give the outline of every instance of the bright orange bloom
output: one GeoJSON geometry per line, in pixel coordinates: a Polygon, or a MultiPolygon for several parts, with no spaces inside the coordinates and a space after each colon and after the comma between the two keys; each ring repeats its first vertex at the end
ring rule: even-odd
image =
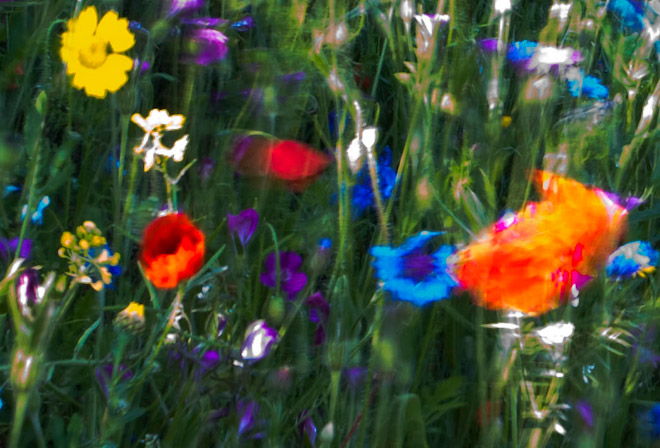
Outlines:
{"type": "Polygon", "coordinates": [[[147,226],[144,233],[139,258],[147,277],[156,287],[166,289],[174,288],[182,281],[194,276],[202,267],[205,251],[205,238],[203,233],[193,225],[185,214],[177,213],[157,218],[147,226]]]}
{"type": "Polygon", "coordinates": [[[524,209],[501,220],[486,231],[485,235],[458,252],[455,273],[461,287],[471,292],[478,304],[493,309],[513,309],[532,315],[540,314],[555,308],[565,299],[574,287],[579,288],[587,279],[596,275],[606,262],[608,256],[615,248],[627,225],[627,210],[616,203],[602,190],[585,186],[574,180],[563,178],[548,172],[536,172],[535,180],[542,195],[542,202],[528,204],[524,209]]]}

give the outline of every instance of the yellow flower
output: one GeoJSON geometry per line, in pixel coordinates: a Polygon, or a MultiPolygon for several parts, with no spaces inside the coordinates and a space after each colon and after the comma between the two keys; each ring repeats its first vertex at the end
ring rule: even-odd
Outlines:
{"type": "Polygon", "coordinates": [[[133,302],[132,301],[128,306],[116,315],[114,322],[116,326],[125,330],[136,332],[142,330],[145,324],[144,309],[144,305],[133,302]]]}
{"type": "Polygon", "coordinates": [[[106,13],[99,23],[96,7],[90,6],[80,13],[78,18],[68,20],[68,31],[62,34],[62,47],[60,53],[63,61],[67,66],[67,73],[73,76],[73,86],[79,89],[85,89],[86,95],[104,99],[108,91],[115,92],[127,82],[128,78],[127,73],[133,66],[133,60],[127,56],[119,53],[125,52],[134,46],[135,42],[134,36],[128,29],[128,20],[124,18],[119,19],[117,13],[113,11],[106,13]]]}

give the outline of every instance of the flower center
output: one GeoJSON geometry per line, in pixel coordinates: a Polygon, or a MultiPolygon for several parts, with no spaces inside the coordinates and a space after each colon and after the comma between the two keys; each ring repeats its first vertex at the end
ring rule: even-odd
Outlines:
{"type": "Polygon", "coordinates": [[[95,36],[88,45],[79,51],[79,61],[84,66],[91,69],[95,69],[103,65],[107,58],[109,47],[106,41],[95,36]]]}
{"type": "Polygon", "coordinates": [[[429,275],[435,271],[434,259],[432,255],[417,253],[418,254],[413,253],[404,258],[403,267],[403,276],[412,279],[417,283],[421,282],[429,275]]]}

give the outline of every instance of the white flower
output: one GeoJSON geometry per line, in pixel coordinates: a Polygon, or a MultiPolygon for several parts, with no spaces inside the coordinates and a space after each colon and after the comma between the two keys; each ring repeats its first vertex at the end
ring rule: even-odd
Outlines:
{"type": "Polygon", "coordinates": [[[570,339],[575,329],[573,323],[561,322],[552,324],[535,331],[542,343],[553,346],[558,346],[562,345],[570,339]]]}
{"type": "Polygon", "coordinates": [[[358,172],[362,165],[364,155],[368,153],[368,152],[373,153],[373,149],[377,140],[378,132],[376,127],[364,127],[362,130],[362,139],[359,134],[352,140],[347,149],[346,153],[350,170],[354,174],[358,172]]]}
{"type": "Polygon", "coordinates": [[[552,66],[557,66],[560,68],[564,68],[572,65],[579,61],[582,57],[572,48],[568,47],[564,48],[560,48],[549,46],[543,46],[539,45],[530,60],[528,68],[531,70],[536,70],[542,73],[547,73],[552,66]]]}
{"type": "Polygon", "coordinates": [[[494,9],[497,13],[502,14],[512,9],[512,5],[511,0],[494,0],[494,9]]]}
{"type": "Polygon", "coordinates": [[[448,23],[450,20],[450,16],[441,14],[417,14],[413,16],[417,22],[418,46],[420,42],[423,44],[422,52],[428,49],[432,41],[436,24],[448,23]],[[421,41],[419,38],[421,35],[421,41]]]}
{"type": "Polygon", "coordinates": [[[144,172],[149,171],[156,161],[156,156],[167,158],[171,158],[175,161],[179,162],[183,160],[184,153],[188,143],[188,135],[186,135],[175,142],[172,148],[165,147],[161,142],[163,131],[170,131],[182,129],[185,117],[179,114],[170,116],[166,110],[152,109],[145,119],[139,114],[134,114],[130,119],[146,132],[139,146],[134,147],[135,154],[144,153],[144,172]]]}

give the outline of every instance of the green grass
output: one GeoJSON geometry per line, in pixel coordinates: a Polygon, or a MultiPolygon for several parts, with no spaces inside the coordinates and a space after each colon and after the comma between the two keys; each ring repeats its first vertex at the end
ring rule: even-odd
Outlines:
{"type": "Polygon", "coordinates": [[[42,282],[53,272],[53,285],[31,321],[20,313],[10,268],[11,254],[3,265],[8,274],[0,285],[0,444],[13,447],[252,446],[311,446],[300,426],[309,416],[318,430],[315,443],[319,447],[652,446],[655,441],[648,411],[660,400],[659,376],[651,356],[660,341],[657,275],[616,282],[602,275],[581,293],[577,308],[568,304],[541,316],[518,319],[474,305],[467,292],[421,307],[392,300],[374,277],[369,247],[399,243],[422,230],[443,230],[442,244],[465,244],[507,210],[539,198],[529,180],[532,169],[550,168],[557,154],[565,155],[565,175],[625,196],[643,196],[645,203],[631,212],[625,241],[646,240],[658,247],[660,167],[658,160],[657,104],[660,90],[657,50],[648,33],[631,30],[616,13],[595,1],[574,2],[566,23],[551,15],[549,1],[518,0],[501,16],[490,1],[411,1],[414,12],[449,14],[450,22],[437,25],[426,50],[416,19],[401,17],[401,2],[357,1],[207,1],[195,17],[221,17],[229,22],[217,28],[228,36],[228,57],[209,66],[185,63],[191,26],[167,15],[166,1],[31,1],[0,2],[0,187],[20,186],[0,200],[0,235],[31,239],[34,251],[23,267],[39,265],[42,282]],[[74,88],[59,53],[68,20],[90,5],[142,24],[127,55],[151,63],[147,71],[132,70],[124,87],[100,100],[74,88]],[[142,232],[169,200],[206,234],[205,268],[177,290],[156,290],[142,274],[137,261],[142,232]],[[302,141],[336,159],[304,192],[292,192],[279,183],[237,176],[228,160],[235,137],[248,134],[302,141]],[[67,262],[58,255],[61,234],[92,219],[121,258],[122,271],[111,287],[98,292],[67,275],[67,262]],[[392,195],[355,217],[350,191],[357,181],[345,155],[359,124],[378,127],[375,160],[386,145],[391,147],[397,179],[392,195]],[[579,50],[584,59],[576,65],[610,89],[606,100],[570,96],[566,81],[552,68],[547,77],[517,69],[505,56],[509,43],[524,40],[579,50]],[[144,132],[129,120],[133,113],[145,115],[154,107],[187,117],[183,128],[166,145],[185,134],[191,138],[183,162],[166,162],[170,177],[195,160],[178,184],[167,188],[160,171],[143,172],[142,158],[133,152],[144,132]],[[293,302],[260,282],[266,256],[275,250],[301,253],[308,283],[293,302]],[[265,359],[242,363],[240,353],[247,326],[262,318],[281,336],[265,359]],[[230,237],[225,214],[255,207],[261,220],[246,249],[230,237]],[[320,290],[331,305],[325,342],[317,347],[305,298],[320,290]],[[572,339],[556,353],[540,343],[534,330],[562,320],[576,325],[572,339]],[[146,306],[144,330],[130,334],[112,321],[133,300],[146,306]],[[94,372],[107,365],[126,366],[132,378],[110,377],[106,396],[94,372]],[[45,195],[51,198],[41,225],[20,217],[24,203],[32,213],[45,195]],[[202,374],[194,347],[219,353],[218,365],[202,374]],[[239,435],[240,405],[258,403],[252,427],[239,435]],[[500,54],[482,51],[481,40],[500,37],[506,43],[500,54]],[[318,239],[333,239],[330,258],[318,263],[318,239]],[[249,15],[255,26],[243,31],[230,25],[249,15]],[[199,171],[206,157],[217,163],[207,179],[199,171]],[[173,327],[173,304],[180,300],[184,317],[173,327]],[[512,339],[512,330],[493,328],[497,323],[511,323],[523,337],[512,339]],[[351,385],[346,371],[359,368],[363,374],[351,385]],[[579,414],[586,404],[592,408],[592,421],[579,414]],[[282,76],[300,72],[305,78],[294,82],[282,76]],[[218,314],[228,321],[218,337],[218,314]],[[538,82],[547,80],[546,93],[538,93],[538,82]],[[176,345],[165,339],[174,331],[176,345]]]}

